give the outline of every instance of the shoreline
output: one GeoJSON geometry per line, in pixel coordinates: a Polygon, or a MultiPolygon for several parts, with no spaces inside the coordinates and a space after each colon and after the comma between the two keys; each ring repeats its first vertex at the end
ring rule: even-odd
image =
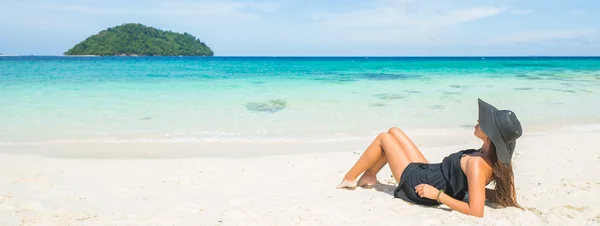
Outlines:
{"type": "MultiPolygon", "coordinates": [[[[192,159],[213,158],[236,159],[247,159],[274,156],[288,156],[308,154],[320,154],[349,152],[356,153],[362,153],[367,146],[371,143],[375,136],[372,137],[347,141],[316,141],[312,142],[294,141],[281,142],[277,141],[246,141],[182,142],[125,142],[103,143],[92,142],[86,143],[22,144],[0,144],[0,155],[31,155],[51,158],[82,159],[192,159]]],[[[441,132],[436,134],[421,134],[405,131],[419,149],[443,149],[447,152],[479,147],[481,142],[468,131],[441,132]]],[[[592,125],[572,127],[566,129],[524,134],[521,139],[540,139],[546,137],[574,136],[575,141],[579,135],[586,136],[593,134],[600,134],[600,124],[590,124],[592,125]]],[[[516,145],[520,146],[520,142],[516,145]]]]}
{"type": "MultiPolygon", "coordinates": [[[[380,132],[384,132],[385,130],[375,131],[370,135],[363,134],[350,136],[314,137],[303,136],[293,137],[289,136],[273,137],[181,137],[172,137],[166,138],[162,137],[122,138],[89,138],[50,140],[28,141],[4,141],[0,140],[0,153],[9,148],[52,146],[86,146],[105,145],[109,146],[120,145],[138,145],[142,146],[146,145],[150,146],[155,145],[178,145],[182,146],[189,145],[193,146],[214,145],[233,143],[242,143],[250,145],[286,144],[295,145],[328,144],[360,143],[369,142],[380,132]]],[[[454,145],[472,141],[471,137],[473,130],[470,125],[468,126],[446,128],[442,127],[424,128],[400,128],[404,130],[411,139],[420,140],[427,143],[438,143],[437,146],[454,145]]],[[[583,121],[571,120],[573,124],[563,123],[529,126],[525,127],[525,135],[541,135],[568,132],[589,132],[600,131],[600,123],[594,123],[588,120],[583,121]]]]}

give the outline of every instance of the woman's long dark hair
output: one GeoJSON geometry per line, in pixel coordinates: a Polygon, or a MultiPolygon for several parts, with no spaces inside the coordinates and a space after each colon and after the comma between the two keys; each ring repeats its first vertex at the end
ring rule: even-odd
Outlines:
{"type": "Polygon", "coordinates": [[[489,151],[492,165],[493,174],[495,186],[495,194],[488,198],[491,200],[491,201],[503,207],[512,206],[523,209],[517,202],[516,197],[516,190],[514,184],[514,176],[512,167],[512,163],[506,164],[499,161],[497,157],[495,145],[491,141],[489,151]]]}

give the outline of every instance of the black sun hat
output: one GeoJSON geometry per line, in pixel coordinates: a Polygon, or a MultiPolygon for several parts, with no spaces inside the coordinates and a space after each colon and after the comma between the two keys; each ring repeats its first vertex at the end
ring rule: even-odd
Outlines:
{"type": "Polygon", "coordinates": [[[489,138],[495,146],[497,155],[499,161],[506,164],[510,163],[516,146],[516,141],[522,134],[522,128],[519,120],[514,112],[510,110],[499,110],[495,107],[487,103],[480,99],[478,99],[479,119],[479,125],[481,129],[489,138]]]}

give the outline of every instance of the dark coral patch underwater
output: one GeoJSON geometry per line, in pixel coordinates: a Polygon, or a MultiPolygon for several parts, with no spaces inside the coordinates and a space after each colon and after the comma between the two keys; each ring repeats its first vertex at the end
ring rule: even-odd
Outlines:
{"type": "Polygon", "coordinates": [[[279,99],[273,99],[275,100],[271,100],[264,102],[251,102],[246,104],[246,108],[251,111],[264,112],[274,113],[282,110],[286,108],[287,104],[287,101],[279,99]]]}

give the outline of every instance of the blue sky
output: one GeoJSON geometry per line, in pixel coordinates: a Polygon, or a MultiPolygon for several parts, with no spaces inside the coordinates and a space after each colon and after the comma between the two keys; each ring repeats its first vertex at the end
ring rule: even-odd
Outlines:
{"type": "Polygon", "coordinates": [[[56,0],[52,1],[32,0],[0,0],[0,53],[9,54],[59,55],[87,37],[107,28],[124,23],[136,22],[166,30],[191,33],[205,42],[214,50],[216,55],[239,56],[357,56],[381,56],[534,55],[600,55],[600,0],[329,0],[119,0],[56,0]]]}

